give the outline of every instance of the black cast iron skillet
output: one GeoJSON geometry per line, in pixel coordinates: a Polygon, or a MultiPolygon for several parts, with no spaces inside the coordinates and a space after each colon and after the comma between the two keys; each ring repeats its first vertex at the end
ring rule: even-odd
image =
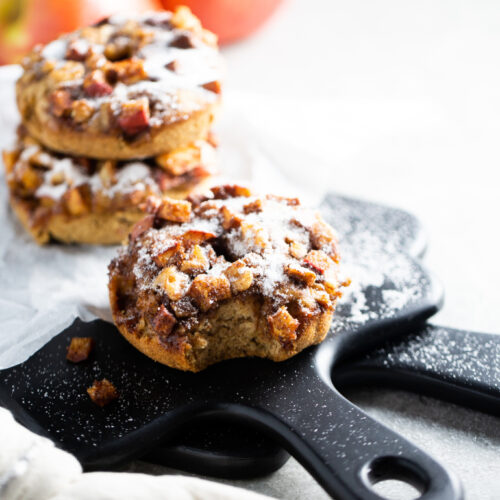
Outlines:
{"type": "MultiPolygon", "coordinates": [[[[380,499],[370,486],[381,479],[399,478],[414,485],[422,494],[421,499],[461,499],[461,488],[442,466],[415,446],[371,418],[344,398],[332,384],[332,370],[338,365],[381,346],[384,342],[420,327],[439,308],[442,292],[435,281],[409,253],[402,252],[401,238],[412,225],[412,219],[404,213],[329,196],[323,212],[342,234],[344,261],[355,283],[339,307],[329,337],[324,343],[280,364],[256,359],[233,360],[214,366],[199,374],[182,373],[152,362],[125,342],[111,325],[98,321],[87,324],[78,322],[55,338],[23,364],[0,372],[0,402],[11,409],[22,424],[51,438],[62,447],[75,454],[87,469],[104,468],[145,454],[174,437],[185,424],[200,425],[200,417],[233,419],[254,427],[275,440],[298,459],[331,495],[339,499],[380,499]],[[73,335],[91,335],[97,339],[97,348],[91,360],[78,366],[65,363],[65,349],[73,335]],[[92,405],[85,391],[94,379],[105,377],[114,382],[122,395],[118,401],[102,409],[92,405]],[[385,220],[401,230],[379,234],[385,220]]],[[[422,244],[416,237],[414,247],[422,244]]]]}

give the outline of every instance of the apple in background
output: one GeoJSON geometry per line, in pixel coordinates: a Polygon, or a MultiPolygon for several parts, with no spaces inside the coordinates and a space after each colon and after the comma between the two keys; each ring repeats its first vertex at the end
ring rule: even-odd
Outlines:
{"type": "Polygon", "coordinates": [[[45,43],[55,38],[62,33],[72,31],[80,27],[91,24],[115,12],[120,11],[128,13],[155,10],[162,7],[158,0],[0,0],[0,64],[5,64],[17,62],[37,43],[45,43]]]}
{"type": "Polygon", "coordinates": [[[218,35],[220,44],[225,44],[246,37],[258,28],[275,10],[282,0],[169,0],[161,0],[161,2],[167,10],[173,10],[179,5],[185,5],[189,7],[195,15],[199,17],[204,27],[212,31],[218,35]]]}

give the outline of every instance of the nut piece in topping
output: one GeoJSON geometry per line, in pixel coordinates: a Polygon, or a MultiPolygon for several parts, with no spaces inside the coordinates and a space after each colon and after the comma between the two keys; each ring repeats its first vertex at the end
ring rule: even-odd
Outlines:
{"type": "Polygon", "coordinates": [[[316,278],[316,274],[311,270],[301,266],[297,264],[290,264],[285,270],[287,275],[300,281],[309,286],[315,282],[316,278]]]}
{"type": "Polygon", "coordinates": [[[92,386],[87,389],[87,392],[94,403],[101,407],[103,407],[115,400],[119,397],[119,393],[113,384],[105,378],[100,381],[95,380],[92,386]]]}
{"type": "Polygon", "coordinates": [[[150,119],[149,103],[146,98],[140,98],[142,99],[133,100],[123,103],[120,115],[117,121],[120,127],[126,135],[132,136],[144,131],[149,128],[149,117],[150,119]]]}
{"type": "Polygon", "coordinates": [[[90,97],[102,97],[110,94],[113,92],[113,88],[105,81],[104,74],[101,70],[94,70],[85,77],[83,84],[83,88],[86,95],[90,97]]]}
{"type": "Polygon", "coordinates": [[[296,339],[296,331],[299,325],[299,321],[292,317],[285,306],[281,306],[277,312],[267,318],[272,336],[284,344],[291,342],[296,339]]]}
{"type": "Polygon", "coordinates": [[[247,188],[242,186],[236,185],[221,185],[210,188],[213,194],[215,199],[225,199],[235,197],[251,197],[251,191],[247,188]]]}
{"type": "Polygon", "coordinates": [[[192,248],[190,253],[185,260],[182,261],[181,266],[181,271],[185,272],[189,274],[195,274],[203,272],[207,270],[209,266],[209,262],[201,247],[198,245],[194,245],[192,248]]]}
{"type": "Polygon", "coordinates": [[[76,363],[86,360],[89,356],[94,346],[94,342],[93,338],[89,337],[73,337],[67,350],[66,359],[71,362],[76,363]]]}
{"type": "Polygon", "coordinates": [[[224,272],[227,278],[229,279],[232,293],[236,293],[244,291],[248,289],[252,285],[253,281],[253,273],[241,260],[237,260],[228,267],[224,272]]]}
{"type": "Polygon", "coordinates": [[[163,269],[154,280],[155,286],[164,290],[166,294],[171,301],[178,301],[185,295],[189,283],[189,279],[187,275],[177,270],[175,266],[170,266],[163,269]]]}
{"type": "Polygon", "coordinates": [[[323,251],[319,250],[311,250],[304,259],[304,263],[311,267],[314,271],[320,274],[324,274],[328,270],[332,264],[332,260],[323,251]]]}
{"type": "Polygon", "coordinates": [[[219,276],[202,274],[196,277],[193,281],[189,289],[188,293],[193,299],[203,312],[208,311],[211,307],[215,306],[217,302],[230,298],[231,294],[230,283],[226,276],[222,275],[219,276]]]}
{"type": "Polygon", "coordinates": [[[191,205],[188,201],[165,198],[158,209],[157,214],[158,217],[172,222],[188,222],[191,217],[191,205]]]}
{"type": "Polygon", "coordinates": [[[153,326],[157,334],[159,334],[160,338],[164,338],[168,337],[174,326],[176,322],[175,318],[166,308],[162,303],[159,309],[153,320],[153,326]]]}

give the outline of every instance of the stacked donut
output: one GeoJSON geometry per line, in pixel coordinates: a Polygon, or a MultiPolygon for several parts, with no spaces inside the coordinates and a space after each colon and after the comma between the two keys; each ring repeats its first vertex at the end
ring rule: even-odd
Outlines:
{"type": "Polygon", "coordinates": [[[145,201],[149,197],[185,198],[202,187],[213,172],[215,146],[210,130],[220,99],[220,61],[215,35],[202,28],[198,19],[186,8],[180,8],[175,12],[148,13],[131,19],[116,15],[97,24],[63,36],[45,46],[36,47],[23,61],[24,72],[16,84],[17,102],[22,122],[18,131],[18,143],[14,149],[3,153],[12,207],[25,227],[39,244],[51,241],[103,244],[121,243],[135,222],[142,218],[145,201]]]}

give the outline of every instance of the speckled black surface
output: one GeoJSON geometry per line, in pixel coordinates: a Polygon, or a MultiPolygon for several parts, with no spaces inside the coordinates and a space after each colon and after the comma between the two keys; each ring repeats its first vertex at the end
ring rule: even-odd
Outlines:
{"type": "Polygon", "coordinates": [[[377,499],[368,482],[387,475],[387,471],[405,477],[425,492],[423,498],[460,499],[459,489],[441,466],[416,447],[370,418],[340,395],[331,384],[331,372],[335,364],[380,345],[383,341],[420,324],[436,311],[441,301],[441,289],[410,254],[422,252],[420,229],[413,219],[404,213],[330,195],[323,205],[323,213],[341,234],[345,267],[356,276],[356,285],[339,306],[330,334],[325,342],[283,363],[254,359],[227,361],[198,374],[182,373],[153,362],[128,345],[111,325],[99,321],[87,324],[77,323],[54,339],[25,363],[0,372],[1,399],[25,425],[48,435],[64,448],[72,452],[89,468],[102,468],[150,452],[166,439],[174,439],[184,425],[199,425],[198,416],[223,416],[249,423],[275,439],[305,465],[328,492],[340,499],[377,499]],[[91,403],[85,391],[95,378],[108,377],[118,388],[122,397],[102,410],[91,403]],[[65,361],[65,352],[70,336],[93,336],[97,342],[95,352],[87,362],[75,366],[65,361]],[[417,232],[411,238],[404,236],[406,231],[417,232]]]}

